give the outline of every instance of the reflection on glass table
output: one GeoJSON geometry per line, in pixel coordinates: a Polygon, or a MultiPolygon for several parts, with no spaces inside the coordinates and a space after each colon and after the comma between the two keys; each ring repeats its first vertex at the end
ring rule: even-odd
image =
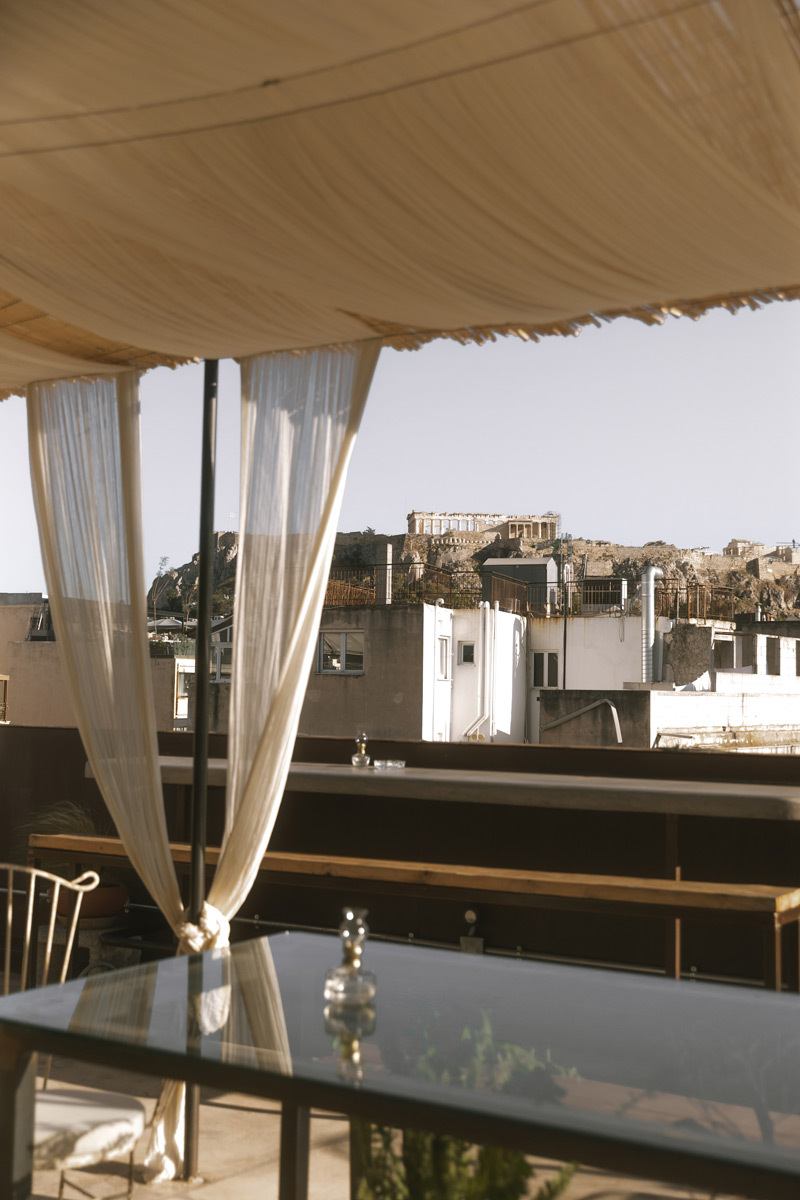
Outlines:
{"type": "MultiPolygon", "coordinates": [[[[364,960],[377,977],[374,1023],[359,1029],[360,1069],[342,1072],[341,1047],[325,1024],[324,976],[342,957],[338,938],[291,932],[240,944],[225,951],[160,962],[0,1000],[0,1031],[17,1040],[20,1056],[34,1046],[79,1058],[108,1058],[143,1070],[275,1098],[296,1114],[312,1104],[395,1127],[432,1129],[463,1138],[647,1176],[755,1196],[796,1195],[800,1182],[800,1004],[798,997],[742,988],[689,984],[611,972],[370,941],[364,960]]],[[[7,1057],[0,1079],[7,1097],[15,1085],[7,1057]]]]}

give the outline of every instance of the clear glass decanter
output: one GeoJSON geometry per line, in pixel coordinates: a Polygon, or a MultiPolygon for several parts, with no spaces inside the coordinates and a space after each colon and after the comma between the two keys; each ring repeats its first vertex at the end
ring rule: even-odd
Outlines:
{"type": "Polygon", "coordinates": [[[367,737],[366,732],[358,731],[355,738],[356,752],[351,757],[352,766],[358,768],[365,768],[369,766],[370,762],[370,756],[366,753],[367,737]]]}
{"type": "Polygon", "coordinates": [[[363,949],[369,930],[365,920],[367,909],[345,908],[343,912],[344,918],[339,928],[343,951],[343,960],[339,966],[328,971],[325,978],[324,999],[337,1009],[354,1009],[371,1004],[376,995],[376,978],[373,973],[362,970],[363,949]]]}

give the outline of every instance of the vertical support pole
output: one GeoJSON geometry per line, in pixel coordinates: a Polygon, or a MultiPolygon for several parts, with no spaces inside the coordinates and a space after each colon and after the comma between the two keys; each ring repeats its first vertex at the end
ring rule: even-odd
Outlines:
{"type": "Polygon", "coordinates": [[[349,1118],[349,1179],[350,1185],[349,1200],[358,1200],[358,1194],[365,1167],[365,1155],[369,1155],[370,1124],[362,1119],[349,1118]]]}
{"type": "Polygon", "coordinates": [[[562,547],[560,559],[560,570],[562,594],[562,602],[561,606],[563,623],[562,673],[562,690],[566,690],[567,643],[568,623],[568,605],[567,601],[568,591],[565,576],[565,555],[562,547]]]}
{"type": "Polygon", "coordinates": [[[35,1072],[35,1056],[27,1052],[10,1036],[0,1032],[0,1200],[27,1200],[32,1191],[35,1072]]]}
{"type": "MultiPolygon", "coordinates": [[[[204,372],[198,601],[195,663],[196,697],[191,828],[190,920],[199,922],[205,898],[205,856],[207,811],[210,631],[213,582],[213,533],[218,376],[218,360],[205,360],[204,372]]],[[[199,1089],[195,1084],[186,1087],[184,1180],[196,1176],[199,1132],[199,1089]]]]}
{"type": "Polygon", "coordinates": [[[280,1144],[279,1190],[279,1200],[307,1200],[308,1192],[309,1143],[310,1135],[310,1113],[308,1108],[284,1101],[282,1105],[280,1144]]]}

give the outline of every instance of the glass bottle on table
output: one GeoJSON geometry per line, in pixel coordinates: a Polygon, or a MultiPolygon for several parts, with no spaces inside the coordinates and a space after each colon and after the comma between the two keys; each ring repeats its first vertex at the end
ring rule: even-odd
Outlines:
{"type": "Polygon", "coordinates": [[[356,748],[356,752],[351,757],[352,766],[356,768],[365,768],[369,766],[370,762],[370,756],[366,753],[367,735],[365,731],[358,731],[355,738],[356,748]]]}

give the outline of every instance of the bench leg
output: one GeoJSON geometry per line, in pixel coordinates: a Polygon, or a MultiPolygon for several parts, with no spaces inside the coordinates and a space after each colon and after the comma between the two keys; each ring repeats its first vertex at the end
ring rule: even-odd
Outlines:
{"type": "MultiPolygon", "coordinates": [[[[681,979],[681,918],[667,918],[665,927],[666,941],[665,969],[667,978],[681,979]]],[[[665,818],[665,878],[679,881],[681,877],[681,868],[679,860],[679,833],[678,816],[668,813],[665,818]]]]}
{"type": "Polygon", "coordinates": [[[782,929],[777,916],[774,916],[771,925],[764,930],[764,981],[766,987],[776,991],[781,991],[782,963],[782,929]]]}
{"type": "Polygon", "coordinates": [[[667,978],[673,978],[679,980],[681,976],[681,918],[667,918],[665,925],[666,943],[666,964],[665,968],[667,978]]]}

